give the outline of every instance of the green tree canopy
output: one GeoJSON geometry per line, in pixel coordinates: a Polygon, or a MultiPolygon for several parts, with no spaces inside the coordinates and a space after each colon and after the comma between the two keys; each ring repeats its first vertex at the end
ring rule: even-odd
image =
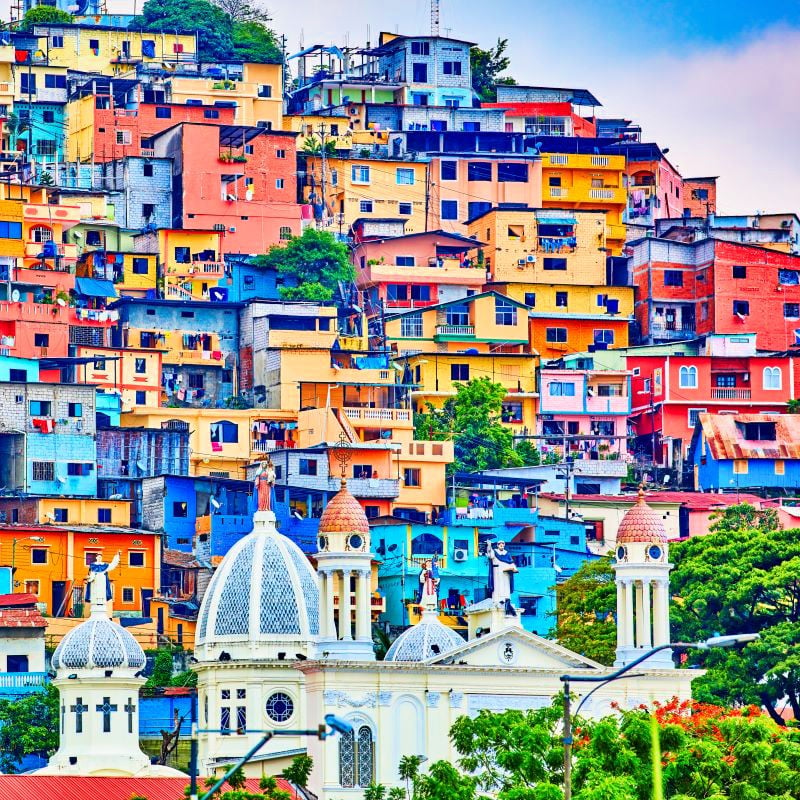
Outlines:
{"type": "Polygon", "coordinates": [[[473,471],[523,465],[538,458],[538,453],[528,445],[515,450],[512,431],[501,423],[502,407],[507,391],[502,384],[493,382],[487,377],[480,377],[465,383],[456,383],[456,396],[447,399],[441,408],[436,408],[430,402],[426,404],[426,412],[415,416],[416,438],[433,440],[452,439],[454,443],[455,458],[454,469],[461,471],[473,471]]]}
{"type": "Polygon", "coordinates": [[[274,246],[265,254],[253,260],[254,265],[276,270],[298,285],[281,287],[281,296],[286,299],[295,300],[328,301],[332,299],[339,282],[351,282],[355,275],[346,245],[337,241],[329,232],[307,227],[300,236],[291,238],[284,246],[274,246]]]}
{"type": "Polygon", "coordinates": [[[470,52],[472,85],[481,100],[485,102],[495,102],[497,96],[495,85],[500,84],[515,85],[516,81],[511,77],[500,77],[500,73],[506,70],[510,64],[510,60],[505,54],[508,44],[508,40],[498,38],[496,45],[486,50],[477,47],[473,47],[470,52]]]}
{"type": "Polygon", "coordinates": [[[15,772],[17,763],[26,755],[36,754],[46,758],[58,749],[59,739],[59,692],[49,683],[44,689],[15,700],[0,700],[0,770],[5,773],[15,772]]]}
{"type": "Polygon", "coordinates": [[[616,640],[616,586],[609,556],[600,559],[585,561],[574,574],[556,586],[556,614],[557,621],[555,636],[564,647],[606,665],[612,664],[615,658],[616,640]]]}
{"type": "Polygon", "coordinates": [[[21,22],[21,27],[29,31],[35,24],[73,24],[73,16],[67,12],[50,5],[36,5],[29,9],[25,14],[21,22]]]}
{"type": "Polygon", "coordinates": [[[282,53],[273,31],[257,20],[234,21],[232,30],[233,50],[234,58],[246,61],[260,63],[282,63],[282,53]]]}

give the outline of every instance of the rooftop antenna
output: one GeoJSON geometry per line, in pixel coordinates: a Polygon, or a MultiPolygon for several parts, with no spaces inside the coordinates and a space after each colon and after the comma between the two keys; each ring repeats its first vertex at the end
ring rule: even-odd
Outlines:
{"type": "Polygon", "coordinates": [[[431,36],[438,37],[440,33],[440,0],[431,0],[431,36]]]}

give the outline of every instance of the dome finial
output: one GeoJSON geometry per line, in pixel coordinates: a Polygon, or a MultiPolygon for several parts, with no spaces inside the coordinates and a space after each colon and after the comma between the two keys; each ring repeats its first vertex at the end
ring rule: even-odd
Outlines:
{"type": "Polygon", "coordinates": [[[343,430],[338,439],[338,443],[334,448],[334,457],[339,462],[341,471],[341,489],[346,488],[347,482],[346,472],[351,456],[349,450],[351,446],[343,430]]]}
{"type": "Polygon", "coordinates": [[[638,488],[638,496],[637,503],[641,505],[645,504],[645,487],[644,482],[640,482],[638,488]]]}

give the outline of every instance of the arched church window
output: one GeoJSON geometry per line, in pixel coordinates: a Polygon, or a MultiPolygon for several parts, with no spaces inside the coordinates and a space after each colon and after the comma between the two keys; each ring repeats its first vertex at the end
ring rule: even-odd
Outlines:
{"type": "Polygon", "coordinates": [[[365,725],[345,735],[340,736],[339,743],[340,771],[340,786],[345,787],[368,787],[373,780],[374,768],[374,744],[372,730],[365,725]]]}

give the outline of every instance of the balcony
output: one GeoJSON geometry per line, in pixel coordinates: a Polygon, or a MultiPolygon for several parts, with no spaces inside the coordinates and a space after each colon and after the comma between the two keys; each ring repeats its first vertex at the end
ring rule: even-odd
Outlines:
{"type": "Polygon", "coordinates": [[[140,153],[143,158],[155,158],[155,150],[148,148],[141,148],[140,153]]]}
{"type": "Polygon", "coordinates": [[[663,323],[653,322],[650,329],[650,336],[654,338],[673,340],[680,340],[694,338],[696,334],[693,323],[663,323]]]}
{"type": "Polygon", "coordinates": [[[465,338],[474,338],[475,334],[475,329],[474,325],[440,325],[436,327],[435,336],[440,337],[465,338]]]}
{"type": "Polygon", "coordinates": [[[444,515],[444,524],[455,526],[465,526],[472,527],[484,525],[491,526],[514,525],[525,526],[538,524],[538,511],[533,508],[511,508],[495,504],[492,508],[466,507],[448,508],[444,515]]]}
{"type": "Polygon", "coordinates": [[[257,440],[251,442],[251,451],[258,453],[269,453],[277,450],[294,448],[295,444],[293,440],[257,440]]]}
{"type": "Polygon", "coordinates": [[[569,190],[565,187],[558,187],[551,186],[549,189],[549,194],[551,199],[560,199],[558,200],[568,199],[569,194],[569,190]]]}
{"type": "Polygon", "coordinates": [[[403,281],[436,284],[452,284],[472,286],[481,286],[485,278],[485,267],[474,264],[465,267],[459,259],[433,257],[413,266],[405,266],[381,263],[367,265],[365,269],[359,270],[358,281],[360,286],[366,283],[399,282],[403,281]]]}
{"type": "Polygon", "coordinates": [[[586,411],[599,414],[628,414],[630,411],[630,398],[626,396],[617,395],[619,396],[590,396],[586,397],[586,411]]]}
{"type": "MultiPolygon", "coordinates": [[[[56,243],[56,251],[58,256],[73,261],[77,259],[77,247],[73,244],[56,243]]],[[[43,251],[45,246],[44,242],[27,241],[25,244],[25,258],[38,258],[43,251]]]]}
{"type": "Polygon", "coordinates": [[[751,389],[747,388],[725,388],[713,387],[711,390],[711,395],[712,399],[721,400],[751,400],[751,389]]]}
{"type": "Polygon", "coordinates": [[[369,427],[384,426],[388,423],[393,425],[402,424],[404,428],[413,424],[412,412],[408,409],[374,408],[346,407],[341,410],[354,427],[369,427]]]}
{"type": "Polygon", "coordinates": [[[220,261],[194,261],[189,263],[180,263],[168,267],[167,273],[171,275],[182,276],[187,276],[206,279],[218,279],[224,277],[225,271],[225,263],[220,261]]]}
{"type": "Polygon", "coordinates": [[[0,695],[15,694],[20,694],[39,690],[42,686],[46,685],[48,681],[48,674],[45,672],[19,672],[17,673],[0,673],[0,695]]]}

